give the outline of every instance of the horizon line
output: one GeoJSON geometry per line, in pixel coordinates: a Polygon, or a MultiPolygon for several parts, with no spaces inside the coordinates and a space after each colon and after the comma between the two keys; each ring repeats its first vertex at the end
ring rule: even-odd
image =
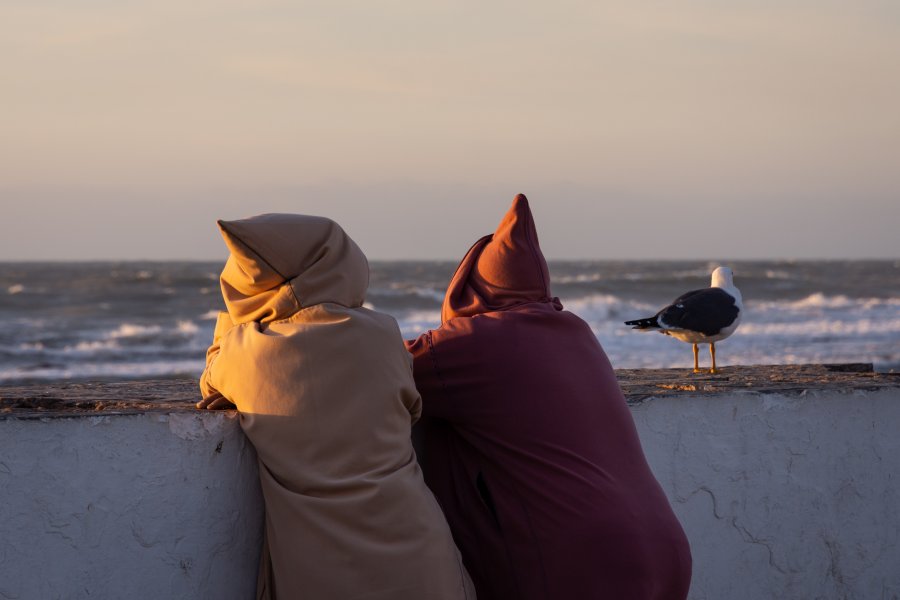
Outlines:
{"type": "MultiPolygon", "coordinates": [[[[777,257],[727,258],[689,257],[615,258],[579,257],[555,258],[546,258],[548,262],[725,262],[862,262],[900,262],[900,256],[889,257],[868,256],[870,257],[777,257]]],[[[89,263],[200,263],[225,262],[226,258],[66,258],[12,259],[0,258],[0,264],[38,264],[43,263],[66,264],[89,263]]],[[[399,258],[367,257],[368,262],[422,262],[459,262],[460,258],[399,258]]]]}

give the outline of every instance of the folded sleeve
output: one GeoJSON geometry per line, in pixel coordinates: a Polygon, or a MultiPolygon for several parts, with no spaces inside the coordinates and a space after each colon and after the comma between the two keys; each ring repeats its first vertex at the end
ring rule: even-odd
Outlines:
{"type": "MultiPolygon", "coordinates": [[[[414,424],[421,418],[422,410],[422,404],[421,395],[417,387],[412,382],[408,385],[404,385],[402,394],[403,398],[403,404],[410,414],[412,424],[414,424]]],[[[409,371],[409,375],[414,378],[413,371],[413,356],[408,352],[405,353],[408,363],[409,371]]],[[[408,349],[411,342],[403,341],[408,349]]]]}
{"type": "Polygon", "coordinates": [[[206,356],[206,366],[200,378],[200,389],[202,397],[206,398],[218,392],[211,382],[211,367],[220,353],[222,337],[235,326],[227,312],[220,312],[218,316],[216,326],[214,332],[212,345],[208,348],[206,356]]]}

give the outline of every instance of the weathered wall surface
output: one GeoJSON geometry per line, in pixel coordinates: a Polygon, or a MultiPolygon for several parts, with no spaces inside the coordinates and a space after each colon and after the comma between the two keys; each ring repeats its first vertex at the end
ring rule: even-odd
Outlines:
{"type": "Polygon", "coordinates": [[[235,413],[181,413],[0,420],[0,599],[173,599],[182,598],[253,599],[262,523],[262,505],[253,450],[241,433],[235,413]]]}
{"type": "Polygon", "coordinates": [[[698,397],[652,399],[632,408],[646,455],[683,525],[691,543],[694,565],[691,598],[695,600],[828,599],[890,600],[900,598],[900,389],[875,391],[824,391],[792,396],[746,393],[698,397]]]}
{"type": "MultiPolygon", "coordinates": [[[[694,559],[692,600],[764,600],[768,599],[889,600],[900,596],[900,384],[871,377],[855,383],[836,374],[828,385],[815,385],[824,376],[810,372],[802,390],[797,388],[801,372],[774,373],[767,367],[756,382],[743,379],[741,373],[683,385],[684,373],[635,372],[622,382],[634,405],[632,409],[647,457],[690,538],[694,559]]],[[[145,599],[210,598],[253,599],[262,523],[262,509],[254,452],[241,433],[235,413],[193,411],[189,403],[196,391],[192,384],[143,385],[140,405],[109,401],[131,390],[127,385],[47,391],[6,393],[0,416],[0,600],[111,598],[145,599]]]]}

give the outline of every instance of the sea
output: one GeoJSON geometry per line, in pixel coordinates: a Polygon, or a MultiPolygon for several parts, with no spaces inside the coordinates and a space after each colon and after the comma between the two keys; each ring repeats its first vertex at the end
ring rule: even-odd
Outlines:
{"type": "MultiPolygon", "coordinates": [[[[568,310],[586,320],[616,368],[692,367],[691,346],[659,333],[637,333],[622,322],[651,315],[683,292],[708,286],[711,271],[722,263],[734,268],[735,283],[743,294],[745,310],[740,327],[732,337],[716,345],[718,365],[872,362],[878,371],[900,371],[900,261],[735,261],[719,263],[700,261],[585,261],[550,262],[552,291],[568,310]]],[[[196,378],[201,373],[218,311],[224,310],[218,280],[222,262],[30,262],[0,264],[0,385],[71,381],[107,381],[156,378],[196,378]]],[[[373,261],[366,306],[393,316],[407,339],[440,325],[440,304],[457,263],[446,261],[373,261]]],[[[700,358],[708,365],[706,348],[700,358]]]]}

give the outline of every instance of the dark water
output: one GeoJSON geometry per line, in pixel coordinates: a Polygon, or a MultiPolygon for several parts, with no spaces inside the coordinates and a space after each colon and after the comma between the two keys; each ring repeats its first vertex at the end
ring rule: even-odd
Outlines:
{"type": "MultiPolygon", "coordinates": [[[[217,280],[221,263],[184,262],[148,263],[0,263],[0,384],[67,379],[121,379],[199,375],[218,311],[223,308],[217,280]]],[[[756,262],[734,261],[735,282],[744,296],[745,314],[738,332],[718,346],[720,364],[835,362],[874,362],[879,370],[900,369],[900,261],[756,262]]],[[[690,366],[692,359],[689,345],[655,334],[640,334],[624,326],[621,321],[650,315],[684,291],[707,286],[714,264],[704,262],[586,261],[551,263],[553,293],[571,310],[589,322],[616,367],[690,366]]],[[[395,317],[407,338],[438,325],[441,300],[456,262],[402,262],[373,262],[368,304],[395,317]]]]}

